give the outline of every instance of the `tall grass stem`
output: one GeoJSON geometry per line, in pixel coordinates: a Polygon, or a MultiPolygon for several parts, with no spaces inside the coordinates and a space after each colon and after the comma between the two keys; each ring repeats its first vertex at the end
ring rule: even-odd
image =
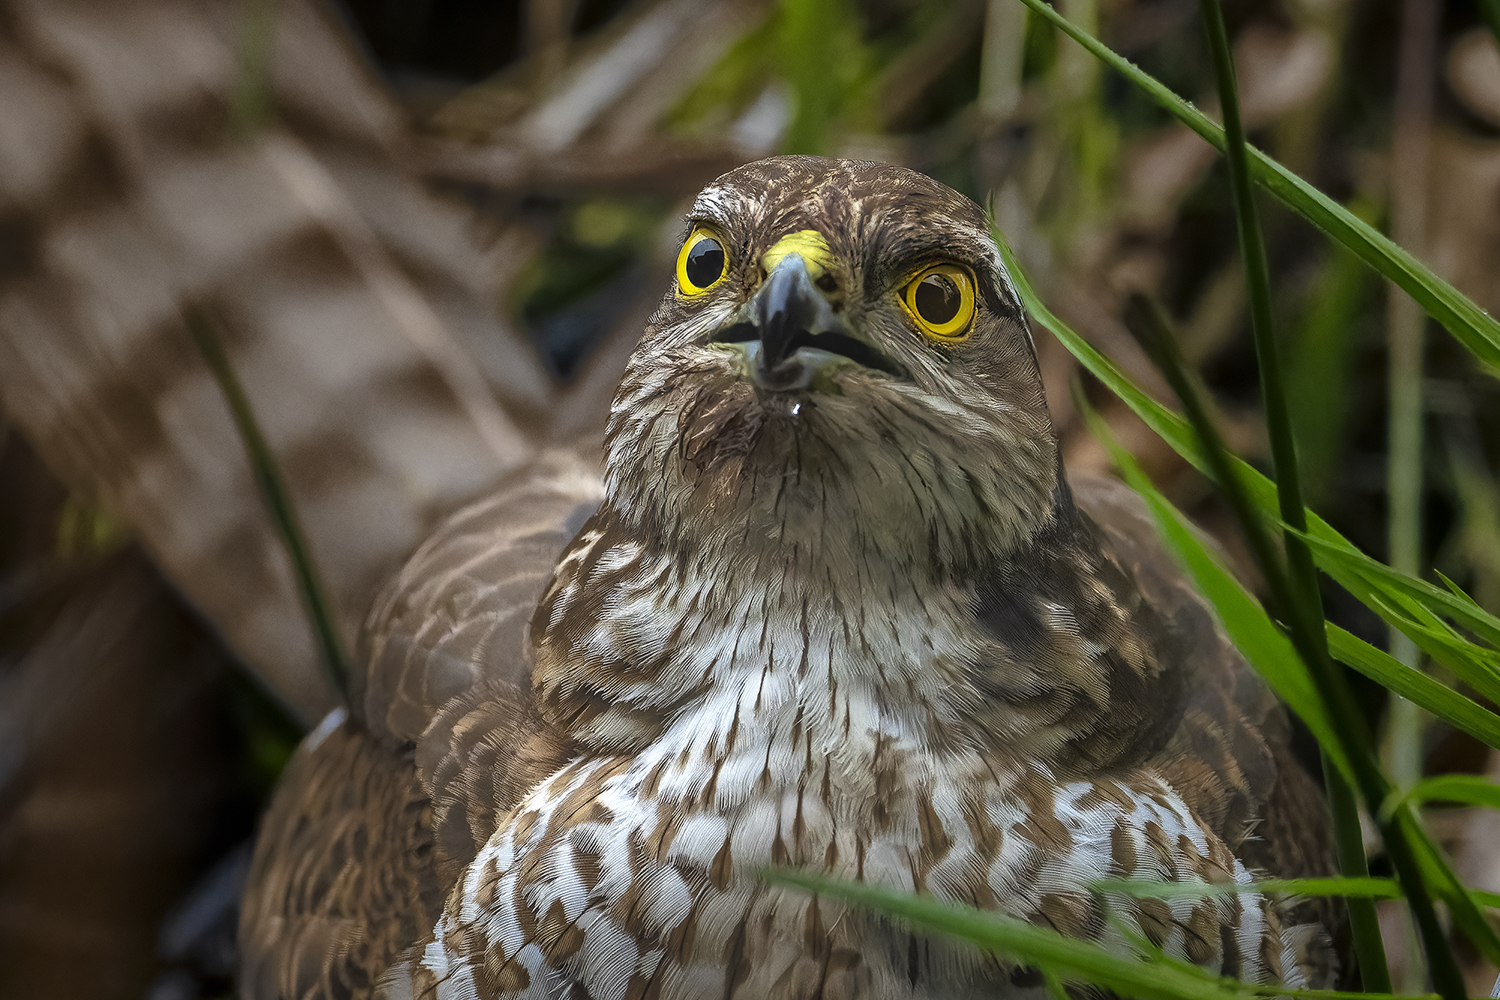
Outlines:
{"type": "Polygon", "coordinates": [[[1329,656],[1321,616],[1314,618],[1300,599],[1301,589],[1294,586],[1222,440],[1209,418],[1196,386],[1189,379],[1164,315],[1155,304],[1136,294],[1127,307],[1127,324],[1144,340],[1177,396],[1199,440],[1210,472],[1233,509],[1277,607],[1325,707],[1335,737],[1349,763],[1361,797],[1372,816],[1376,817],[1388,854],[1421,932],[1435,984],[1440,995],[1450,1000],[1465,997],[1463,980],[1437,916],[1423,871],[1434,867],[1408,806],[1389,816],[1379,814],[1393,789],[1375,759],[1372,739],[1345,677],[1329,656]]]}
{"type": "MultiPolygon", "coordinates": [[[[1232,53],[1219,0],[1201,0],[1214,63],[1226,138],[1226,155],[1247,288],[1265,417],[1270,440],[1281,517],[1288,523],[1305,533],[1307,524],[1293,429],[1273,322],[1273,310],[1268,261],[1254,196],[1239,105],[1232,53]]],[[[1307,546],[1293,535],[1283,538],[1292,583],[1310,615],[1323,618],[1315,566],[1307,546]]]]}
{"type": "MultiPolygon", "coordinates": [[[[1333,820],[1340,870],[1347,878],[1369,877],[1369,870],[1356,798],[1350,785],[1324,755],[1322,759],[1324,782],[1333,820]]],[[[1373,899],[1350,898],[1345,901],[1350,923],[1351,936],[1362,987],[1368,992],[1387,993],[1392,992],[1392,982],[1377,913],[1373,899]]]]}
{"type": "Polygon", "coordinates": [[[226,401],[247,456],[252,475],[274,527],[288,557],[323,660],[334,686],[348,700],[348,662],[333,614],[292,499],[247,396],[231,364],[212,319],[203,307],[191,306],[184,310],[183,319],[188,331],[213,374],[226,401]]]}
{"type": "MultiPolygon", "coordinates": [[[[1274,328],[1269,266],[1251,179],[1231,47],[1219,0],[1201,0],[1222,110],[1226,154],[1250,306],[1252,328],[1282,519],[1303,532],[1306,528],[1306,514],[1290,410],[1274,328]]],[[[1340,868],[1347,877],[1367,877],[1368,868],[1354,795],[1342,775],[1325,760],[1323,770],[1335,827],[1340,868]]],[[[1351,928],[1365,986],[1371,991],[1390,992],[1388,966],[1373,903],[1368,900],[1349,900],[1351,928]]],[[[1286,534],[1282,539],[1292,584],[1309,620],[1323,618],[1317,574],[1310,551],[1299,538],[1286,534]]],[[[1327,658],[1326,638],[1319,629],[1310,639],[1323,646],[1322,657],[1327,658]]],[[[1263,552],[1262,558],[1273,559],[1275,555],[1263,552]]]]}

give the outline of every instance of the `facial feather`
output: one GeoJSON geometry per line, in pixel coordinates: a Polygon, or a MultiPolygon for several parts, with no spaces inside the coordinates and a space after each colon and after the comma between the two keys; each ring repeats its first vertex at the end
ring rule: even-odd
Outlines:
{"type": "Polygon", "coordinates": [[[690,225],[711,226],[724,237],[731,272],[706,300],[687,302],[670,291],[649,324],[612,409],[607,441],[610,495],[620,515],[668,548],[701,557],[726,545],[799,543],[810,560],[839,566],[856,547],[866,558],[942,572],[973,568],[1022,544],[1051,519],[1058,461],[1029,338],[980,208],[927,178],[880,165],[785,157],[739,170],[704,191],[690,213],[690,225]],[[790,233],[821,233],[828,249],[829,295],[853,334],[896,360],[910,377],[898,378],[854,364],[839,367],[813,393],[768,392],[748,378],[742,355],[711,339],[761,286],[764,255],[790,233]],[[896,301],[899,286],[915,267],[939,257],[961,261],[976,274],[980,298],[972,336],[962,346],[934,345],[917,332],[896,301]]]}

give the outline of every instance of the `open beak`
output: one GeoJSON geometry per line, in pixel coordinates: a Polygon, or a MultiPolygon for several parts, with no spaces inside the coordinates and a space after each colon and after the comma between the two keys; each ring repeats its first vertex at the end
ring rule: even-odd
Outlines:
{"type": "Polygon", "coordinates": [[[823,293],[815,285],[801,254],[791,253],[778,263],[732,322],[714,335],[711,342],[743,344],[756,383],[767,390],[780,391],[808,388],[817,372],[834,365],[853,363],[901,378],[906,374],[898,364],[862,340],[852,336],[823,293]]]}

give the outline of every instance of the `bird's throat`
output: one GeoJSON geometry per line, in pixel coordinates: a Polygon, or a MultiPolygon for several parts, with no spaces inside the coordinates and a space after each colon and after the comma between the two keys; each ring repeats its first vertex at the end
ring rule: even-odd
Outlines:
{"type": "Polygon", "coordinates": [[[537,654],[534,678],[542,706],[584,743],[615,751],[639,750],[660,740],[693,742],[699,754],[733,745],[800,746],[800,754],[857,760],[894,739],[905,748],[947,745],[955,739],[948,722],[960,716],[964,674],[974,654],[972,601],[965,587],[887,565],[798,558],[798,545],[707,548],[692,558],[635,540],[606,514],[586,528],[566,557],[535,616],[532,634],[537,654]]]}

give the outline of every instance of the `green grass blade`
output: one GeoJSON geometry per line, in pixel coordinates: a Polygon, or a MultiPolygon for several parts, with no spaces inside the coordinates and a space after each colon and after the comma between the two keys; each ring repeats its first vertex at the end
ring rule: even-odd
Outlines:
{"type": "MultiPolygon", "coordinates": [[[[1490,644],[1500,646],[1500,620],[1485,611],[1469,598],[1399,572],[1362,553],[1340,537],[1336,542],[1315,529],[1303,536],[1318,556],[1318,561],[1337,580],[1342,574],[1361,582],[1379,593],[1391,595],[1398,603],[1410,599],[1434,614],[1446,617],[1469,629],[1490,644]]],[[[1494,655],[1491,650],[1484,650],[1485,654],[1494,655]]]]}
{"type": "MultiPolygon", "coordinates": [[[[761,877],[770,884],[800,889],[819,896],[871,909],[920,928],[960,938],[986,950],[1066,979],[1083,979],[1124,995],[1149,1000],[1222,1000],[1264,996],[1293,997],[1302,1000],[1368,1000],[1375,995],[1391,1000],[1420,1000],[1412,998],[1324,990],[1290,990],[1278,985],[1253,985],[1222,977],[1159,953],[1148,952],[1139,958],[1121,957],[1090,941],[1066,937],[1049,928],[1033,925],[1012,916],[976,909],[967,905],[940,901],[928,895],[913,895],[855,882],[839,881],[792,869],[769,869],[761,877]]],[[[1430,1000],[1432,993],[1419,998],[1430,1000]]]]}
{"type": "Polygon", "coordinates": [[[1170,964],[1115,955],[1090,942],[1071,938],[1010,916],[937,901],[931,897],[904,894],[859,883],[831,881],[800,872],[777,869],[762,874],[768,882],[798,888],[847,903],[868,907],[928,929],[959,937],[989,951],[1073,979],[1082,978],[1126,996],[1150,1000],[1227,1000],[1255,995],[1248,985],[1170,964]]]}
{"type": "MultiPolygon", "coordinates": [[[[1364,261],[1403,289],[1481,361],[1493,368],[1500,368],[1500,323],[1409,253],[1302,179],[1252,146],[1248,148],[1250,178],[1328,235],[1350,249],[1364,261]]],[[[1099,59],[1143,90],[1161,106],[1221,151],[1226,147],[1223,129],[1200,111],[1138,67],[1074,25],[1043,0],[1019,0],[1039,16],[1055,25],[1099,59]]]]}
{"type": "Polygon", "coordinates": [[[1327,631],[1330,650],[1335,658],[1426,710],[1451,725],[1471,735],[1490,746],[1500,748],[1500,717],[1421,672],[1413,669],[1334,624],[1328,623],[1327,631]]]}
{"type": "Polygon", "coordinates": [[[1377,899],[1402,899],[1400,885],[1392,879],[1366,877],[1362,878],[1336,877],[1331,878],[1279,879],[1261,879],[1245,885],[1190,883],[1129,879],[1106,879],[1097,881],[1090,887],[1099,892],[1116,892],[1133,897],[1166,899],[1215,897],[1255,893],[1303,896],[1329,896],[1377,899]]]}
{"type": "Polygon", "coordinates": [[[1500,809],[1500,787],[1481,775],[1447,774],[1425,779],[1412,788],[1405,797],[1413,803],[1423,803],[1435,801],[1448,801],[1500,809]]]}
{"type": "Polygon", "coordinates": [[[1396,821],[1405,832],[1407,840],[1413,846],[1417,861],[1422,868],[1424,884],[1434,890],[1436,896],[1447,904],[1454,923],[1491,963],[1500,965],[1500,937],[1479,909],[1472,892],[1462,885],[1441,850],[1428,834],[1410,803],[1404,803],[1396,812],[1396,821]]]}
{"type": "MultiPolygon", "coordinates": [[[[1354,787],[1340,775],[1326,753],[1320,752],[1321,770],[1333,825],[1335,855],[1344,877],[1369,878],[1369,868],[1358,801],[1354,787]]],[[[1345,902],[1359,986],[1371,992],[1392,990],[1392,983],[1378,916],[1373,900],[1366,898],[1350,898],[1345,902]]]]}
{"type": "MultiPolygon", "coordinates": [[[[1400,608],[1409,598],[1436,614],[1447,616],[1491,643],[1500,646],[1500,621],[1468,597],[1402,574],[1364,554],[1312,511],[1307,512],[1309,528],[1305,537],[1320,568],[1362,601],[1368,602],[1372,595],[1384,595],[1385,603],[1373,609],[1379,614],[1389,614],[1392,607],[1400,608]]],[[[995,233],[1012,282],[1027,311],[1168,444],[1205,475],[1213,476],[1189,421],[1148,395],[1120,368],[1059,319],[1040,299],[1001,233],[995,233]]],[[[1276,485],[1245,462],[1236,459],[1235,466],[1240,483],[1266,516],[1278,516],[1276,485]]],[[[1413,626],[1413,640],[1439,648],[1436,639],[1413,626]]],[[[1480,664],[1487,663],[1492,652],[1477,646],[1471,656],[1480,664]]],[[[1413,623],[1411,614],[1402,614],[1391,624],[1413,623]]]]}
{"type": "MultiPolygon", "coordinates": [[[[1358,777],[1345,754],[1343,740],[1329,717],[1322,697],[1315,689],[1308,698],[1311,677],[1290,643],[1264,612],[1195,536],[1180,513],[1156,491],[1129,453],[1115,442],[1106,424],[1091,410],[1084,410],[1093,431],[1105,445],[1130,486],[1143,496],[1168,544],[1188,568],[1201,592],[1213,603],[1237,647],[1308,726],[1326,754],[1352,784],[1358,777]]],[[[1457,975],[1427,894],[1446,901],[1456,922],[1491,961],[1500,958],[1500,941],[1414,814],[1407,807],[1380,828],[1417,917],[1421,919],[1430,962],[1453,966],[1439,982],[1445,997],[1463,996],[1462,989],[1454,980],[1457,975]]],[[[1364,788],[1366,802],[1383,802],[1389,787],[1379,775],[1380,793],[1364,788]]],[[[1359,788],[1371,783],[1360,778],[1359,788]]]]}
{"type": "MultiPolygon", "coordinates": [[[[1207,883],[1189,883],[1128,879],[1102,879],[1090,884],[1092,892],[1116,893],[1137,898],[1154,898],[1168,900],[1191,898],[1213,898],[1256,893],[1303,897],[1333,897],[1377,900],[1402,899],[1404,895],[1398,882],[1393,879],[1369,877],[1362,878],[1341,877],[1337,878],[1263,879],[1246,885],[1207,883]]],[[[1467,893],[1476,906],[1500,910],[1500,893],[1469,889],[1467,893]]],[[[1462,801],[1466,793],[1462,788],[1449,791],[1437,787],[1429,799],[1462,801]]],[[[1497,787],[1474,775],[1445,775],[1431,781],[1441,782],[1453,777],[1482,784],[1492,791],[1497,787]]],[[[1489,797],[1488,793],[1473,792],[1473,797],[1489,797]]],[[[1487,801],[1473,804],[1494,805],[1487,801]]],[[[1500,790],[1495,798],[1500,802],[1500,790]]]]}
{"type": "MultiPolygon", "coordinates": [[[[1329,658],[1322,615],[1290,577],[1273,548],[1261,518],[1185,370],[1164,319],[1144,300],[1135,299],[1127,311],[1128,323],[1148,337],[1155,359],[1185,408],[1202,451],[1233,510],[1273,596],[1281,610],[1304,673],[1314,686],[1333,742],[1323,744],[1322,751],[1335,764],[1348,763],[1334,779],[1350,780],[1373,813],[1389,799],[1393,788],[1374,757],[1371,738],[1343,674],[1329,658]]],[[[1443,997],[1458,1000],[1465,995],[1462,977],[1433,903],[1434,895],[1456,893],[1450,905],[1470,931],[1460,907],[1472,905],[1430,842],[1413,840],[1423,832],[1404,814],[1395,818],[1382,814],[1378,822],[1387,853],[1401,882],[1420,935],[1434,982],[1443,997]]],[[[1383,985],[1384,952],[1369,901],[1350,901],[1363,912],[1356,926],[1362,931],[1359,943],[1367,980],[1383,985]]],[[[1159,518],[1159,528],[1197,576],[1190,551],[1179,547],[1179,537],[1159,516],[1176,514],[1161,498],[1147,495],[1148,505],[1159,518]]],[[[1362,852],[1347,857],[1347,875],[1364,875],[1362,852]]],[[[1124,465],[1127,480],[1139,490],[1145,478],[1129,463],[1124,465]]],[[[1198,585],[1212,601],[1218,601],[1211,581],[1199,575],[1198,585]]],[[[1109,430],[1089,409],[1085,411],[1096,434],[1109,430]]],[[[1105,440],[1117,462],[1130,458],[1106,436],[1105,440]]],[[[1480,947],[1500,946],[1493,934],[1480,947]]],[[[1323,742],[1324,734],[1314,725],[1313,734],[1323,742]]],[[[1226,621],[1226,629],[1234,637],[1235,627],[1226,621]]],[[[1246,655],[1255,663],[1254,651],[1245,649],[1246,655]]],[[[1477,930],[1489,931],[1480,919],[1477,930]]]]}
{"type": "MultiPolygon", "coordinates": [[[[1404,898],[1399,883],[1392,879],[1380,878],[1346,878],[1266,879],[1245,885],[1188,883],[1124,879],[1104,879],[1090,884],[1091,891],[1103,893],[1117,893],[1137,898],[1153,898],[1167,900],[1194,898],[1216,898],[1254,893],[1271,894],[1299,897],[1332,897],[1383,900],[1404,898]]],[[[1500,893],[1469,889],[1468,894],[1476,906],[1500,910],[1500,893]]],[[[1437,795],[1439,799],[1457,796],[1437,795]]]]}
{"type": "Polygon", "coordinates": [[[1457,583],[1439,570],[1434,570],[1435,574],[1444,584],[1450,592],[1461,599],[1477,604],[1457,583]]]}
{"type": "MultiPolygon", "coordinates": [[[[1216,80],[1224,118],[1225,148],[1247,287],[1265,418],[1275,472],[1281,519],[1304,531],[1307,519],[1298,462],[1278,345],[1274,331],[1269,266],[1249,172],[1246,139],[1239,112],[1239,101],[1232,55],[1220,0],[1200,0],[1216,73],[1216,80]]],[[[1292,536],[1283,536],[1291,585],[1296,587],[1308,618],[1323,618],[1315,566],[1304,543],[1292,536]]],[[[1324,641],[1320,631],[1314,639],[1324,641]]]]}
{"type": "MultiPolygon", "coordinates": [[[[995,236],[1013,284],[1027,310],[1065,346],[1092,373],[1101,379],[1175,450],[1202,471],[1207,469],[1196,435],[1184,419],[1149,396],[1123,372],[1057,318],[1039,299],[1001,233],[995,236]]],[[[1452,887],[1458,883],[1414,816],[1403,834],[1429,855],[1428,867],[1452,883],[1443,889],[1467,933],[1486,956],[1500,965],[1500,937],[1478,917],[1471,900],[1460,887],[1455,893],[1452,887]]],[[[1236,460],[1240,482],[1267,515],[1274,517],[1277,507],[1274,485],[1247,464],[1236,460]]],[[[1363,560],[1373,562],[1312,512],[1308,512],[1310,531],[1306,537],[1363,560]]],[[[1402,586],[1425,594],[1424,588],[1443,594],[1446,599],[1452,596],[1418,580],[1406,578],[1402,586]]],[[[1473,601],[1456,601],[1472,612],[1473,601]]]]}
{"type": "Polygon", "coordinates": [[[203,309],[194,307],[183,311],[184,323],[218,383],[225,398],[248,458],[255,483],[289,559],[325,665],[338,691],[348,697],[347,661],[334,617],[294,505],[271,450],[263,435],[248,398],[234,371],[211,319],[203,309]]]}
{"type": "Polygon", "coordinates": [[[1467,640],[1435,615],[1431,609],[1398,593],[1377,590],[1365,577],[1338,567],[1330,567],[1330,574],[1347,590],[1393,628],[1398,629],[1437,661],[1452,670],[1456,676],[1492,701],[1500,700],[1500,657],[1493,651],[1467,640]]]}
{"type": "MultiPolygon", "coordinates": [[[[1301,673],[1317,691],[1317,703],[1326,709],[1334,742],[1321,745],[1324,777],[1333,817],[1341,871],[1346,877],[1368,877],[1369,873],[1350,776],[1358,777],[1367,795],[1382,801],[1388,792],[1372,759],[1367,760],[1371,737],[1363,725],[1345,678],[1329,657],[1315,567],[1310,552],[1296,535],[1285,534],[1286,565],[1210,419],[1176,347],[1174,333],[1159,306],[1136,294],[1126,307],[1126,324],[1146,345],[1181,402],[1214,475],[1243,530],[1244,537],[1285,620],[1289,623],[1291,644],[1300,658],[1301,673]]],[[[1264,270],[1248,269],[1253,287],[1259,287],[1264,314],[1257,319],[1257,350],[1279,470],[1285,470],[1290,481],[1278,497],[1282,515],[1305,528],[1306,514],[1300,497],[1289,415],[1281,389],[1279,362],[1269,327],[1269,291],[1264,270]]],[[[1364,987],[1388,993],[1391,987],[1377,915],[1370,900],[1352,899],[1347,903],[1351,928],[1364,987]]],[[[1263,258],[1253,211],[1241,210],[1241,230],[1247,256],[1263,258]]],[[[1229,59],[1221,18],[1215,18],[1221,60],[1229,59]]],[[[1233,81],[1221,73],[1221,83],[1233,94],[1233,81]]],[[[1219,13],[1214,0],[1204,0],[1213,16],[1219,13]]],[[[1431,906],[1419,895],[1416,902],[1425,913],[1431,906]]],[[[1243,202],[1249,202],[1248,183],[1243,183],[1243,202]]],[[[1435,920],[1423,923],[1436,934],[1435,920]]],[[[1179,550],[1179,559],[1193,558],[1179,550]]]]}

